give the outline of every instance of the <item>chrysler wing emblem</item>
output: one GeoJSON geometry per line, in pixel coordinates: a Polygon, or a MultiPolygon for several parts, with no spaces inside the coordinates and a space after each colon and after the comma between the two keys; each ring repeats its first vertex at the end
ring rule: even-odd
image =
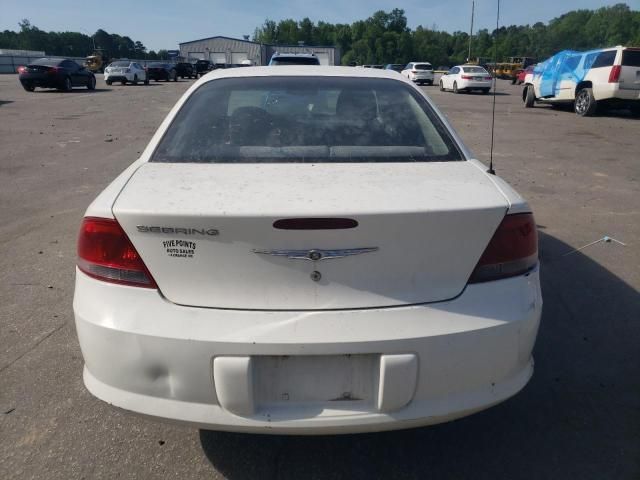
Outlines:
{"type": "Polygon", "coordinates": [[[252,251],[257,254],[285,257],[290,259],[299,260],[317,261],[341,258],[377,251],[379,247],[364,247],[362,248],[340,249],[328,249],[292,250],[285,249],[279,250],[273,250],[253,249],[252,251]]]}

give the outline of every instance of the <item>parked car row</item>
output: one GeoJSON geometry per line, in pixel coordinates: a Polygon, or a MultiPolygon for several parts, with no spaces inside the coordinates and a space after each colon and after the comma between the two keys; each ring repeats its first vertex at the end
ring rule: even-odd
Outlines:
{"type": "MultiPolygon", "coordinates": [[[[18,67],[19,81],[26,91],[32,92],[37,88],[53,88],[63,91],[69,91],[74,87],[85,87],[91,90],[95,89],[96,83],[95,74],[88,68],[80,65],[73,60],[60,58],[40,58],[25,66],[18,67]]],[[[207,64],[205,68],[186,62],[173,63],[153,62],[143,66],[136,61],[124,60],[118,60],[111,63],[104,68],[104,80],[107,85],[118,83],[124,85],[128,83],[135,85],[141,83],[148,85],[150,80],[159,81],[176,81],[180,78],[196,78],[211,69],[207,64]]]]}

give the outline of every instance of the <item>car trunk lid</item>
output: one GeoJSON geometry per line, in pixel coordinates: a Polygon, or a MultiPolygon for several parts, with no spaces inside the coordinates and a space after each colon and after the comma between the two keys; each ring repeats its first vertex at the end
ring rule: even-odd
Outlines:
{"type": "Polygon", "coordinates": [[[507,201],[485,174],[469,161],[453,162],[379,164],[178,164],[148,163],[139,168],[122,191],[113,208],[114,215],[132,241],[164,295],[172,303],[194,306],[242,309],[333,309],[378,307],[431,302],[453,298],[462,292],[474,267],[508,208],[507,201]],[[341,220],[330,228],[318,228],[317,219],[341,220]],[[305,221],[290,219],[314,219],[303,228],[305,221]]]}

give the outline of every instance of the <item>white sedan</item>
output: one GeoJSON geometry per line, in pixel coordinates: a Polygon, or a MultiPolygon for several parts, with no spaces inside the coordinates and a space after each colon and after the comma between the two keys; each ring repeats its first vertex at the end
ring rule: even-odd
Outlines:
{"type": "Polygon", "coordinates": [[[85,362],[84,383],[90,392],[109,404],[138,413],[209,429],[260,433],[309,434],[368,432],[435,424],[471,414],[509,398],[525,386],[534,371],[532,353],[542,308],[539,274],[536,223],[525,199],[473,157],[431,101],[413,84],[390,70],[293,66],[286,69],[263,67],[217,70],[201,78],[175,105],[138,159],[118,177],[89,205],[79,232],[74,309],[77,331],[85,362]]]}
{"type": "Polygon", "coordinates": [[[455,66],[441,76],[439,83],[440,91],[450,90],[455,93],[459,93],[463,91],[468,92],[474,90],[480,91],[485,95],[491,90],[493,78],[487,70],[480,66],[474,65],[461,65],[455,66]]]}
{"type": "Polygon", "coordinates": [[[115,82],[119,82],[123,85],[129,82],[135,85],[140,81],[147,85],[149,84],[146,70],[136,62],[124,61],[115,61],[107,66],[104,71],[104,77],[105,81],[108,85],[112,85],[115,82]]]}

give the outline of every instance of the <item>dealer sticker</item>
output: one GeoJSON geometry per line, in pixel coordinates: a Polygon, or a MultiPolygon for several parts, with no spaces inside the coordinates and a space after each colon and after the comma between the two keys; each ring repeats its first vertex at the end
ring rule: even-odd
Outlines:
{"type": "Polygon", "coordinates": [[[197,243],[192,241],[177,239],[171,240],[162,241],[163,247],[166,251],[167,255],[170,257],[189,258],[193,258],[195,254],[197,243]]]}

